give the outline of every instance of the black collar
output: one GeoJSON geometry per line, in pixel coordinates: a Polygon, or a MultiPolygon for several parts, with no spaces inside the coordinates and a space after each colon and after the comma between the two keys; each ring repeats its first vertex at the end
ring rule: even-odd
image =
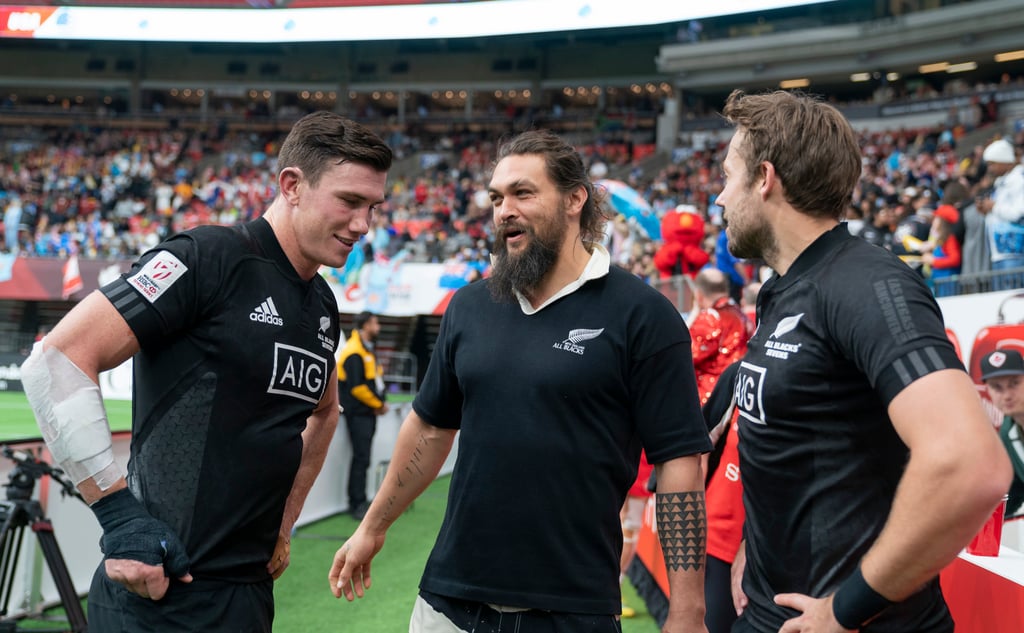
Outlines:
{"type": "Polygon", "coordinates": [[[846,222],[842,222],[818,237],[796,257],[786,274],[781,276],[776,274],[774,286],[776,290],[782,290],[790,286],[807,273],[814,269],[844,244],[855,237],[849,233],[846,222]]]}
{"type": "Polygon", "coordinates": [[[283,272],[298,281],[305,283],[299,276],[294,267],[283,250],[270,224],[263,216],[245,224],[246,228],[258,245],[262,255],[275,261],[283,272]]]}

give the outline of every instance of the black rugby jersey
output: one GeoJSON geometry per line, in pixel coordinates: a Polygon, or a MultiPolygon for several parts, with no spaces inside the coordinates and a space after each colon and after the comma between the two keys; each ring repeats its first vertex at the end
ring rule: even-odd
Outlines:
{"type": "Polygon", "coordinates": [[[247,582],[269,578],[265,567],[275,545],[285,502],[300,462],[305,422],[328,387],[339,337],[337,301],[326,282],[318,275],[307,283],[296,274],[265,219],[234,227],[205,226],[175,236],[141,257],[128,273],[101,289],[132,328],[141,346],[133,367],[133,429],[128,476],[130,488],[154,516],[165,521],[181,536],[191,560],[191,572],[195,577],[247,582]]]}
{"type": "MultiPolygon", "coordinates": [[[[786,275],[766,281],[757,299],[758,328],[741,363],[736,385],[737,405],[740,411],[739,444],[746,511],[747,564],[744,585],[750,603],[743,616],[757,631],[775,631],[796,612],[773,604],[775,593],[799,592],[820,598],[831,593],[852,573],[883,527],[909,453],[886,414],[890,401],[914,380],[937,370],[963,367],[945,333],[940,309],[918,274],[889,252],[850,235],[843,223],[816,240],[798,257],[786,275]]],[[[862,630],[866,632],[951,632],[952,626],[936,580],[918,594],[890,608],[862,630]]]]}
{"type": "Polygon", "coordinates": [[[621,611],[618,579],[622,532],[618,513],[636,474],[642,445],[652,463],[711,450],[700,409],[686,326],[674,308],[661,294],[626,272],[613,266],[607,275],[593,279],[535,313],[526,316],[518,303],[494,303],[484,280],[460,289],[446,310],[425,380],[412,407],[428,424],[460,430],[458,459],[453,473],[445,518],[422,579],[421,588],[441,595],[475,601],[567,612],[609,614],[621,611]]]}

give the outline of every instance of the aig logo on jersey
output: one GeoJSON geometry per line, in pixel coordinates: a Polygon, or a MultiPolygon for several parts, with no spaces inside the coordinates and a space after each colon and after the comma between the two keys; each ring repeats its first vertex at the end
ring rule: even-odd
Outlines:
{"type": "Polygon", "coordinates": [[[763,402],[763,398],[766,369],[746,362],[742,361],[738,371],[734,389],[735,400],[740,416],[753,423],[764,425],[766,423],[763,402]]]}
{"type": "Polygon", "coordinates": [[[301,399],[315,404],[320,401],[328,374],[328,360],[301,348],[275,342],[273,373],[267,393],[281,394],[301,399]]]}

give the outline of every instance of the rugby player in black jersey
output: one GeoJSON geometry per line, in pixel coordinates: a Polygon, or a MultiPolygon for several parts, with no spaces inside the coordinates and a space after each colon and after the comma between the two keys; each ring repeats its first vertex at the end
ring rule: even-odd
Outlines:
{"type": "Polygon", "coordinates": [[[129,272],[81,301],[35,348],[23,367],[24,386],[53,457],[75,481],[103,527],[103,558],[89,592],[90,631],[113,632],[240,631],[270,633],[274,613],[272,583],[289,564],[290,532],[323,461],[339,417],[334,355],[339,340],[338,311],[332,291],[317,273],[321,265],[342,267],[354,245],[367,232],[374,207],[383,201],[392,151],[371,131],[334,113],[317,112],[296,122],[278,154],[278,193],[262,218],[234,227],[205,226],[174,236],[142,256],[129,272]],[[112,457],[110,432],[97,382],[99,372],[134,359],[132,443],[127,475],[112,457]]]}
{"type": "Polygon", "coordinates": [[[965,546],[1006,492],[1012,470],[973,385],[946,336],[939,308],[919,276],[892,254],[850,235],[841,220],[861,171],[860,151],[853,129],[836,109],[813,98],[783,91],[751,96],[738,91],[729,96],[723,114],[736,128],[723,167],[727,182],[716,202],[724,208],[731,251],[739,258],[763,258],[775,273],[762,287],[757,302],[758,327],[739,370],[735,389],[740,416],[740,460],[746,512],[745,573],[737,603],[747,602],[733,632],[952,632],[953,625],[936,576],[965,546]]]}

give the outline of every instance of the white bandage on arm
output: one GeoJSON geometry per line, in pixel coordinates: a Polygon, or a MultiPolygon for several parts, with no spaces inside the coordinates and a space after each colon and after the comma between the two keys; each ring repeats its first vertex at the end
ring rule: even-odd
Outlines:
{"type": "Polygon", "coordinates": [[[113,458],[112,440],[99,386],[76,366],[57,347],[43,348],[43,342],[36,342],[28,359],[21,366],[21,377],[24,390],[36,417],[42,436],[55,460],[69,477],[77,484],[91,477],[101,490],[107,490],[125,475],[113,458]]]}

